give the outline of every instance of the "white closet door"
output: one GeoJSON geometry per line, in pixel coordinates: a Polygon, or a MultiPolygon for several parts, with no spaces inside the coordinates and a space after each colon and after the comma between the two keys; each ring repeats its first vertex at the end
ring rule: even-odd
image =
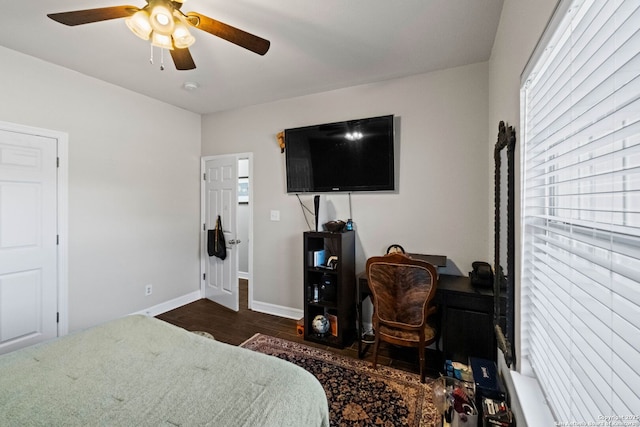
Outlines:
{"type": "Polygon", "coordinates": [[[203,241],[202,257],[204,274],[204,296],[211,300],[235,311],[239,311],[239,292],[237,268],[238,264],[237,235],[236,217],[238,181],[236,156],[215,156],[206,160],[204,164],[205,179],[203,189],[204,222],[205,226],[203,241]],[[227,257],[223,260],[208,256],[206,245],[207,238],[206,231],[214,229],[218,215],[221,216],[222,223],[227,250],[227,257]]]}
{"type": "Polygon", "coordinates": [[[57,165],[57,141],[51,138],[4,130],[0,130],[0,354],[43,341],[57,336],[57,165]]]}

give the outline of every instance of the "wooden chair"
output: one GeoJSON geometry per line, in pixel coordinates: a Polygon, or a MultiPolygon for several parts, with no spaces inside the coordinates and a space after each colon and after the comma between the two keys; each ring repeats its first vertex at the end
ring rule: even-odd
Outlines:
{"type": "Polygon", "coordinates": [[[421,382],[425,382],[425,347],[438,340],[439,335],[435,326],[427,321],[430,315],[435,314],[437,307],[430,305],[437,289],[437,271],[433,265],[425,261],[411,258],[403,254],[397,253],[369,258],[366,264],[366,271],[369,286],[373,295],[373,326],[375,333],[373,368],[376,369],[378,352],[380,340],[396,345],[408,347],[417,347],[419,353],[421,382]]]}

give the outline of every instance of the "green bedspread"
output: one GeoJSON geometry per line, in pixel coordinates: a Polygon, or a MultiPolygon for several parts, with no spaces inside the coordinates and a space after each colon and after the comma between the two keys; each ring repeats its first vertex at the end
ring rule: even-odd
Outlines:
{"type": "Polygon", "coordinates": [[[154,318],[136,315],[127,317],[49,342],[0,356],[0,426],[202,426],[329,426],[327,402],[322,386],[311,374],[299,367],[277,358],[215,341],[189,332],[154,318]]]}

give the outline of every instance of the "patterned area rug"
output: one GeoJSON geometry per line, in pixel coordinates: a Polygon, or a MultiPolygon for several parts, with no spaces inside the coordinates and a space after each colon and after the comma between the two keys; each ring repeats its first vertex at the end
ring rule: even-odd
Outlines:
{"type": "Polygon", "coordinates": [[[339,355],[282,339],[260,334],[256,334],[240,346],[242,347],[281,358],[302,367],[316,376],[324,388],[329,402],[330,420],[332,426],[375,426],[390,427],[403,426],[420,427],[435,426],[439,418],[432,401],[431,380],[424,384],[420,383],[419,375],[410,373],[379,365],[376,371],[371,368],[371,363],[339,355]]]}

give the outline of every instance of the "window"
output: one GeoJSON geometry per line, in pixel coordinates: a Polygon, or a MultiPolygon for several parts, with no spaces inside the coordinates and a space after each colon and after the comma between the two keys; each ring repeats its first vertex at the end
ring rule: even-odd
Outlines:
{"type": "Polygon", "coordinates": [[[640,2],[636,0],[585,0],[561,3],[524,73],[521,93],[522,115],[522,190],[521,337],[520,356],[533,371],[558,422],[606,422],[605,417],[626,417],[640,426],[640,349],[640,2]]]}

